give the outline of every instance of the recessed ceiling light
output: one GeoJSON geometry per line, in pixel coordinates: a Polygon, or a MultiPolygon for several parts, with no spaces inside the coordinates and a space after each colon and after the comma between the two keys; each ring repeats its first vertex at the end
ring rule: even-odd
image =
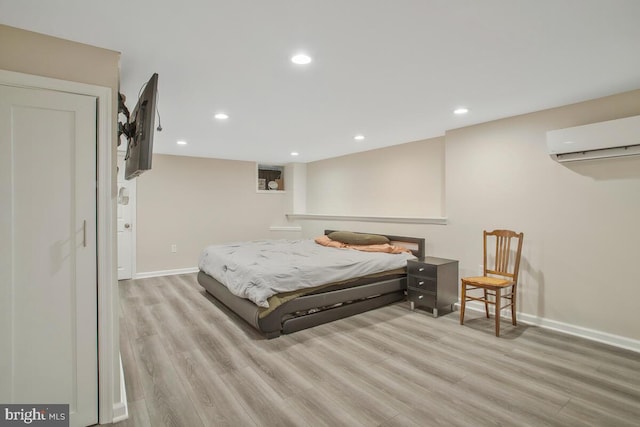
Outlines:
{"type": "Polygon", "coordinates": [[[304,65],[308,64],[312,61],[311,57],[305,54],[297,54],[291,58],[291,61],[296,64],[300,65],[304,65]]]}
{"type": "Polygon", "coordinates": [[[181,145],[187,145],[187,142],[183,140],[180,140],[176,142],[178,143],[176,144],[181,145]]]}
{"type": "Polygon", "coordinates": [[[461,107],[454,110],[454,114],[458,115],[462,115],[468,113],[469,110],[468,109],[464,107],[461,107]]]}
{"type": "Polygon", "coordinates": [[[229,116],[225,113],[218,113],[214,115],[214,119],[215,118],[219,120],[225,120],[229,118],[229,116]]]}
{"type": "Polygon", "coordinates": [[[293,156],[297,156],[300,154],[297,152],[291,152],[290,155],[293,156]]]}
{"type": "Polygon", "coordinates": [[[363,140],[365,139],[364,135],[359,134],[355,136],[354,139],[357,140],[363,140]]]}

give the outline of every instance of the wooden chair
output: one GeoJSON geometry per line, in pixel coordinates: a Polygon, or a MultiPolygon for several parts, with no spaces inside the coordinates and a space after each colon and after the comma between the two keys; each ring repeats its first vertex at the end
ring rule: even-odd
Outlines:
{"type": "Polygon", "coordinates": [[[489,304],[495,305],[495,334],[499,337],[500,329],[500,313],[503,308],[511,307],[512,323],[516,327],[516,292],[523,239],[523,234],[508,230],[496,230],[489,232],[484,230],[484,237],[483,276],[461,278],[461,298],[460,325],[464,324],[465,305],[467,301],[479,301],[484,303],[485,307],[486,317],[489,318],[489,304]],[[469,296],[467,292],[476,289],[483,289],[483,296],[469,296]],[[512,243],[513,239],[517,239],[517,248],[513,254],[515,258],[511,259],[512,251],[512,243]],[[492,245],[489,246],[490,254],[488,250],[488,241],[495,239],[495,250],[492,250],[492,245]],[[505,295],[501,292],[506,288],[511,288],[511,292],[505,295]],[[509,301],[506,305],[501,306],[503,298],[509,301]],[[490,257],[495,259],[495,263],[488,264],[490,257]]]}

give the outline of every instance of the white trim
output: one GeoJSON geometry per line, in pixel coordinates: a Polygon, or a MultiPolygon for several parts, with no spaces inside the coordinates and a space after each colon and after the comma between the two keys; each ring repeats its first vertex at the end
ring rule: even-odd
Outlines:
{"type": "Polygon", "coordinates": [[[302,227],[300,226],[270,226],[268,231],[280,231],[295,232],[302,231],[302,227]]]}
{"type": "Polygon", "coordinates": [[[447,225],[447,217],[432,218],[424,217],[401,217],[379,216],[340,215],[322,214],[289,213],[285,216],[290,220],[316,220],[339,221],[357,221],[370,222],[393,223],[426,224],[447,225]]]}
{"type": "Polygon", "coordinates": [[[122,361],[120,355],[119,359],[120,367],[120,401],[114,404],[113,411],[113,418],[112,423],[116,423],[125,420],[129,418],[128,409],[127,399],[124,374],[122,361]]]}
{"type": "MultiPolygon", "coordinates": [[[[617,347],[640,353],[640,340],[636,340],[608,333],[587,328],[540,317],[524,313],[517,312],[517,320],[525,324],[537,326],[542,328],[556,331],[617,347]]],[[[468,302],[465,309],[484,313],[484,305],[476,302],[468,302]]],[[[507,316],[503,315],[502,318],[511,321],[509,310],[504,310],[507,316]]],[[[494,307],[490,305],[490,314],[494,313],[494,307]]],[[[456,303],[458,310],[461,304],[456,303]]]]}
{"type": "Polygon", "coordinates": [[[100,424],[112,423],[114,406],[114,390],[119,390],[119,385],[115,384],[116,364],[116,352],[112,351],[118,346],[117,317],[114,317],[114,286],[116,285],[114,259],[114,199],[112,195],[112,172],[113,168],[112,149],[113,102],[111,88],[15,72],[0,70],[0,80],[4,83],[27,88],[37,88],[93,96],[97,98],[97,117],[98,121],[97,132],[97,212],[98,322],[98,370],[99,376],[98,391],[99,395],[98,410],[100,424]]]}
{"type": "Polygon", "coordinates": [[[131,187],[130,196],[133,195],[133,197],[130,197],[130,202],[133,198],[133,204],[131,212],[131,227],[132,231],[131,242],[131,270],[132,278],[135,277],[135,273],[137,270],[137,179],[134,179],[131,187]]]}
{"type": "Polygon", "coordinates": [[[174,275],[194,273],[199,271],[199,267],[192,267],[188,268],[165,270],[137,273],[134,275],[134,279],[139,279],[156,277],[174,275]]]}
{"type": "Polygon", "coordinates": [[[527,324],[538,326],[543,328],[561,332],[606,344],[640,353],[640,340],[636,340],[604,332],[565,323],[549,319],[541,318],[527,314],[521,313],[517,313],[518,319],[527,324]]]}
{"type": "MultiPolygon", "coordinates": [[[[131,273],[131,278],[135,278],[137,254],[137,183],[137,179],[129,180],[129,203],[131,206],[131,214],[130,218],[131,230],[130,251],[131,273]]],[[[117,154],[118,159],[122,155],[126,155],[126,151],[118,149],[117,154]]]]}

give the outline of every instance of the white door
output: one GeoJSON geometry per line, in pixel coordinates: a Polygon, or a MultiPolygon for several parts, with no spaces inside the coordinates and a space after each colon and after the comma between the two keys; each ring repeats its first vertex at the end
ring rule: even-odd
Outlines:
{"type": "Polygon", "coordinates": [[[0,403],[70,404],[70,426],[92,425],[98,421],[96,216],[96,98],[54,91],[0,86],[0,344],[0,403]]]}
{"type": "Polygon", "coordinates": [[[118,280],[131,279],[133,270],[134,261],[135,235],[133,231],[134,223],[134,217],[136,198],[136,180],[124,180],[125,164],[124,158],[126,153],[122,152],[118,152],[118,164],[117,183],[118,189],[117,212],[117,232],[118,254],[118,280]]]}

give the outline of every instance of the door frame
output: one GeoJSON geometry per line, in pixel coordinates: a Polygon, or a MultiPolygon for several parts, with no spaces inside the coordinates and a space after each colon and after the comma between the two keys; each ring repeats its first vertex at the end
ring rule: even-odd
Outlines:
{"type": "Polygon", "coordinates": [[[0,83],[12,86],[53,90],[97,97],[97,144],[96,148],[97,164],[97,248],[98,340],[98,418],[100,424],[107,424],[128,418],[126,398],[119,351],[118,306],[117,278],[116,274],[115,213],[116,191],[114,169],[114,159],[116,148],[114,143],[115,115],[112,89],[108,87],[93,85],[10,71],[0,69],[0,83]]]}
{"type": "MultiPolygon", "coordinates": [[[[136,239],[137,231],[137,214],[136,216],[137,208],[137,180],[136,179],[130,181],[129,203],[131,207],[131,237],[130,253],[131,263],[131,279],[136,279],[136,261],[137,255],[136,251],[137,245],[136,239]]],[[[126,155],[126,148],[121,149],[118,147],[116,158],[116,164],[118,161],[120,155],[126,155]]],[[[116,191],[119,190],[116,184],[116,191]]]]}

